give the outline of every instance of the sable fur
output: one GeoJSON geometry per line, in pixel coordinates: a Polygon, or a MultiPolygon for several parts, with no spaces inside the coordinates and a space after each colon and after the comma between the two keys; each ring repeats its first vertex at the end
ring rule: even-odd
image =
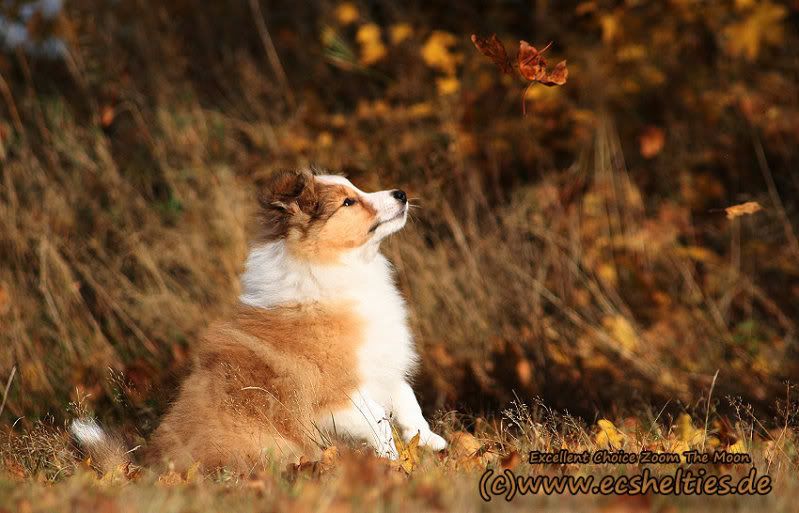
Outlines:
{"type": "Polygon", "coordinates": [[[362,323],[345,304],[290,305],[273,311],[241,306],[232,320],[213,324],[196,349],[194,369],[183,385],[179,396],[154,435],[151,444],[154,450],[153,458],[173,462],[180,467],[186,467],[196,461],[210,467],[225,465],[251,469],[270,448],[276,457],[292,459],[315,452],[318,433],[315,421],[322,409],[345,404],[358,385],[356,348],[363,336],[362,323]]]}
{"type": "MultiPolygon", "coordinates": [[[[447,443],[430,430],[408,381],[417,365],[405,304],[394,283],[389,262],[379,253],[380,240],[404,227],[408,208],[405,194],[391,190],[365,193],[342,177],[301,171],[280,173],[273,177],[260,197],[259,232],[249,254],[242,277],[240,304],[231,318],[212,324],[194,348],[193,368],[149,444],[149,461],[171,463],[182,470],[198,461],[205,468],[224,466],[246,472],[270,459],[295,460],[300,456],[312,457],[332,436],[367,442],[380,456],[397,457],[390,420],[394,421],[406,440],[419,433],[422,445],[441,450],[447,443]]],[[[74,433],[92,452],[118,455],[113,439],[100,430],[72,428],[74,433]]]]}

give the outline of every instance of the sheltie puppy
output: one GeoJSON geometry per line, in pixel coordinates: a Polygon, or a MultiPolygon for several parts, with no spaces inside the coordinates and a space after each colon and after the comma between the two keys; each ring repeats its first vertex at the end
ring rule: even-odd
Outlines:
{"type": "MultiPolygon", "coordinates": [[[[198,462],[205,468],[224,466],[246,471],[269,459],[296,460],[300,456],[312,457],[333,438],[348,438],[367,443],[380,457],[397,458],[391,421],[406,441],[418,433],[421,444],[437,451],[446,447],[446,440],[431,431],[409,383],[418,361],[407,320],[406,306],[394,282],[390,264],[379,251],[381,240],[405,226],[408,213],[407,195],[399,189],[365,193],[343,177],[302,172],[282,172],[273,177],[260,198],[259,230],[246,262],[239,305],[231,319],[212,324],[194,349],[194,364],[177,397],[152,438],[147,459],[172,463],[180,469],[198,462]]],[[[73,422],[72,433],[91,451],[105,454],[105,460],[122,459],[122,449],[91,420],[73,422]]]]}

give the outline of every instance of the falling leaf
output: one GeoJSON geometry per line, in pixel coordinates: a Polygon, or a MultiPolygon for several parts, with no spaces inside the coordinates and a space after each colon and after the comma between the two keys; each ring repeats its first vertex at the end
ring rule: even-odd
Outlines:
{"type": "Polygon", "coordinates": [[[606,419],[601,419],[596,422],[599,430],[595,437],[596,444],[603,448],[618,449],[622,447],[624,434],[620,432],[612,422],[606,419]]]}
{"type": "Polygon", "coordinates": [[[654,126],[650,126],[645,128],[639,137],[639,150],[642,156],[648,159],[654,157],[662,151],[665,143],[665,135],[663,130],[654,126]]]}
{"type": "Polygon", "coordinates": [[[745,203],[736,205],[725,208],[725,210],[728,219],[733,219],[745,215],[751,215],[763,209],[758,202],[747,202],[745,203]]]}
{"type": "MultiPolygon", "coordinates": [[[[539,83],[550,87],[564,84],[568,77],[568,70],[565,60],[558,63],[551,72],[547,70],[547,63],[543,56],[544,52],[549,49],[552,43],[550,43],[540,51],[522,39],[517,57],[519,74],[529,82],[522,94],[522,110],[526,116],[526,97],[532,85],[539,83]]],[[[483,54],[491,59],[503,73],[511,73],[513,67],[504,47],[495,34],[488,38],[482,38],[473,33],[471,38],[476,48],[483,54]]]]}
{"type": "Polygon", "coordinates": [[[526,115],[526,103],[525,101],[527,90],[536,83],[540,83],[547,86],[561,85],[565,83],[568,76],[568,72],[565,60],[558,63],[550,74],[547,70],[547,65],[545,60],[542,55],[551,45],[549,44],[540,51],[525,41],[520,41],[520,46],[518,56],[519,73],[530,82],[522,95],[522,106],[523,114],[526,115]]]}
{"type": "Polygon", "coordinates": [[[545,51],[549,49],[552,43],[550,43],[540,51],[525,41],[520,41],[520,46],[518,56],[519,70],[523,77],[532,82],[537,82],[547,86],[561,85],[565,83],[568,76],[568,72],[565,60],[558,63],[550,74],[546,68],[546,61],[542,56],[545,51]]]}
{"type": "Polygon", "coordinates": [[[471,39],[473,43],[482,54],[490,58],[494,63],[503,73],[510,74],[513,72],[513,67],[502,42],[497,38],[496,34],[492,34],[489,38],[482,38],[473,33],[471,39]]]}

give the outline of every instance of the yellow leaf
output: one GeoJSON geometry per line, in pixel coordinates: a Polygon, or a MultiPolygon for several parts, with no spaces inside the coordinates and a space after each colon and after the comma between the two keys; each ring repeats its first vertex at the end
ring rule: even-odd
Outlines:
{"type": "Polygon", "coordinates": [[[616,315],[612,316],[607,316],[603,318],[602,323],[605,328],[613,339],[623,348],[629,350],[634,350],[638,344],[638,338],[634,328],[630,322],[623,315],[616,315]]]}
{"type": "Polygon", "coordinates": [[[725,210],[728,219],[733,219],[745,215],[751,215],[763,209],[758,202],[747,202],[745,203],[728,207],[725,210]]]}
{"type": "Polygon", "coordinates": [[[427,102],[420,102],[410,106],[409,111],[410,117],[415,118],[422,118],[430,115],[434,112],[431,104],[427,102]]]}
{"type": "Polygon", "coordinates": [[[338,450],[336,446],[330,446],[323,451],[322,456],[320,462],[324,467],[328,468],[334,466],[338,460],[339,455],[338,450]]]}
{"type": "Polygon", "coordinates": [[[200,462],[196,462],[188,468],[186,472],[185,483],[191,483],[195,482],[200,475],[200,462]]]}
{"type": "Polygon", "coordinates": [[[622,447],[623,443],[624,434],[618,430],[612,422],[606,419],[601,419],[596,422],[599,430],[595,437],[595,443],[601,447],[612,449],[618,449],[622,447]]]}
{"type": "Polygon", "coordinates": [[[783,42],[784,34],[783,20],[787,15],[787,10],[785,6],[775,4],[769,1],[765,1],[754,7],[745,19],[737,23],[733,23],[723,28],[723,33],[726,38],[726,47],[729,54],[735,57],[743,57],[751,61],[757,58],[763,45],[779,45],[783,42]]]}
{"type": "Polygon", "coordinates": [[[705,263],[712,262],[716,262],[718,259],[717,255],[708,249],[698,246],[687,246],[683,247],[675,248],[675,254],[686,257],[696,261],[705,263]]]}
{"type": "Polygon", "coordinates": [[[476,454],[482,447],[481,443],[470,433],[463,431],[457,431],[451,435],[449,451],[450,457],[457,458],[455,459],[470,457],[476,454]]]}
{"type": "Polygon", "coordinates": [[[356,34],[356,39],[361,47],[361,53],[360,60],[362,64],[367,65],[373,64],[386,56],[387,50],[382,41],[380,27],[376,24],[372,23],[368,23],[360,26],[356,34]]]}
{"type": "Polygon", "coordinates": [[[460,88],[460,84],[459,80],[455,77],[441,77],[436,79],[436,84],[439,94],[444,95],[448,95],[456,93],[460,88]]]}
{"type": "Polygon", "coordinates": [[[450,75],[455,73],[457,65],[463,57],[451,51],[451,47],[455,45],[458,40],[450,33],[442,31],[434,31],[426,41],[421,50],[422,58],[429,67],[442,71],[450,75]]]}
{"type": "Polygon", "coordinates": [[[614,14],[608,14],[600,17],[599,21],[602,32],[602,39],[605,44],[608,44],[614,41],[619,32],[619,22],[618,15],[614,14]]]}
{"type": "Polygon", "coordinates": [[[333,137],[331,133],[327,131],[323,131],[318,134],[317,141],[318,145],[322,147],[330,147],[333,143],[333,137]]]}
{"type": "Polygon", "coordinates": [[[645,58],[647,54],[645,45],[631,44],[623,46],[617,50],[616,55],[617,59],[621,62],[639,61],[645,58]]]}
{"type": "Polygon", "coordinates": [[[391,26],[390,29],[390,39],[391,43],[395,45],[399,44],[407,39],[412,35],[413,31],[412,27],[406,23],[399,23],[391,26]]]}
{"type": "Polygon", "coordinates": [[[183,483],[183,480],[180,474],[173,469],[175,468],[170,468],[166,473],[159,475],[157,482],[159,486],[170,487],[179,485],[183,483]]]}
{"type": "Polygon", "coordinates": [[[334,14],[339,23],[346,26],[355,22],[359,19],[360,15],[358,8],[352,2],[342,2],[335,10],[334,14]]]}
{"type": "Polygon", "coordinates": [[[691,450],[687,442],[679,440],[670,447],[669,452],[673,453],[678,454],[682,463],[686,463],[687,459],[683,453],[691,450]]]}
{"type": "Polygon", "coordinates": [[[601,263],[603,264],[599,264],[596,271],[598,276],[603,283],[607,285],[615,287],[618,281],[617,273],[614,266],[606,263],[601,263]]]}
{"type": "Polygon", "coordinates": [[[680,440],[686,443],[690,446],[700,445],[705,438],[703,430],[695,427],[694,426],[690,415],[686,414],[682,414],[678,419],[677,424],[677,434],[680,440]]]}
{"type": "Polygon", "coordinates": [[[482,445],[472,434],[464,431],[454,432],[450,437],[449,456],[448,460],[458,468],[467,471],[476,470],[485,467],[485,462],[481,453],[482,445]]]}
{"type": "Polygon", "coordinates": [[[731,445],[727,448],[727,452],[734,453],[745,453],[747,452],[746,447],[742,439],[740,439],[731,445]]]}
{"type": "Polygon", "coordinates": [[[124,463],[119,465],[114,468],[103,474],[99,481],[104,484],[115,483],[121,481],[126,480],[127,477],[128,463],[124,463]]]}
{"type": "Polygon", "coordinates": [[[399,458],[398,460],[400,468],[409,474],[415,469],[419,462],[419,457],[418,450],[420,434],[417,432],[407,443],[403,444],[400,437],[395,437],[395,444],[399,454],[399,458]]]}

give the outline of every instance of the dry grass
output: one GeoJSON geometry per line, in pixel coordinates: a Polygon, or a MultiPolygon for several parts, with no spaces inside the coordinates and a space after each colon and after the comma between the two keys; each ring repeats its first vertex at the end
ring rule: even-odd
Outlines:
{"type": "MultiPolygon", "coordinates": [[[[363,456],[348,456],[318,479],[284,480],[280,468],[246,480],[225,475],[165,488],[147,473],[133,484],[99,484],[80,465],[59,426],[75,414],[93,413],[138,443],[152,431],[186,367],[196,333],[233,306],[247,244],[250,214],[259,182],[276,169],[316,165],[347,174],[364,189],[402,185],[418,206],[407,229],[384,244],[412,310],[413,329],[425,364],[417,385],[425,410],[469,413],[443,419],[444,431],[469,430],[499,454],[546,446],[589,447],[601,416],[615,419],[633,448],[668,440],[679,413],[690,413],[696,425],[746,443],[760,463],[772,468],[779,487],[757,507],[789,511],[786,492],[796,492],[795,403],[784,383],[799,374],[796,339],[799,270],[795,245],[799,103],[795,97],[797,33],[778,29],[788,21],[779,15],[751,61],[729,39],[764,7],[710,5],[700,18],[689,2],[588,9],[538,2],[534,11],[510,2],[486,10],[429,3],[400,11],[392,3],[358,4],[360,18],[348,26],[330,2],[294,3],[291,10],[258,8],[258,3],[196,5],[171,1],[156,9],[139,3],[103,4],[76,0],[53,28],[69,41],[70,54],[64,63],[40,61],[21,53],[0,57],[0,346],[0,379],[10,384],[0,412],[8,443],[2,447],[6,475],[1,492],[6,508],[44,510],[68,500],[78,508],[185,510],[213,508],[332,509],[363,504],[372,509],[398,509],[407,494],[423,509],[478,509],[474,471],[430,455],[409,478],[363,456]],[[570,82],[558,89],[531,88],[525,117],[520,116],[519,85],[500,78],[468,41],[475,30],[507,39],[554,40],[552,58],[569,58],[570,82]],[[575,417],[554,415],[538,405],[530,416],[511,426],[499,412],[518,397],[530,403],[536,397],[575,417]],[[357,30],[370,21],[382,28],[385,57],[373,64],[358,60],[365,50],[357,30]],[[722,209],[751,199],[765,208],[756,214],[728,221],[722,209]],[[664,133],[661,149],[643,156],[641,137],[664,133]],[[452,33],[451,47],[429,46],[435,29],[452,33]],[[400,43],[389,37],[400,23],[412,30],[400,43]],[[348,475],[360,468],[373,469],[356,479],[348,475]]],[[[583,510],[596,500],[540,498],[518,504],[583,510]]],[[[622,506],[667,510],[662,498],[622,506]]],[[[608,499],[596,507],[622,507],[608,499]]]]}
{"type": "MultiPolygon", "coordinates": [[[[550,497],[544,494],[517,497],[509,504],[501,496],[492,498],[492,508],[509,509],[550,507],[560,511],[684,511],[700,506],[711,511],[749,510],[794,511],[790,497],[799,490],[796,478],[798,433],[786,427],[768,432],[743,410],[731,426],[726,419],[710,417],[708,430],[701,428],[702,418],[693,422],[687,414],[671,423],[655,412],[646,417],[619,419],[613,427],[588,426],[578,418],[551,410],[538,401],[530,406],[514,403],[495,420],[462,417],[453,413],[439,419],[435,426],[453,442],[448,451],[437,455],[426,451],[414,454],[413,464],[380,460],[361,450],[343,447],[326,451],[322,461],[290,465],[285,470],[267,464],[248,475],[234,475],[222,469],[204,475],[191,468],[186,474],[128,467],[100,476],[80,456],[64,431],[44,422],[22,436],[7,431],[2,451],[5,471],[0,477],[0,508],[22,511],[48,511],[68,504],[72,510],[100,509],[105,512],[144,511],[211,511],[235,509],[242,511],[352,511],[481,511],[486,505],[478,494],[478,482],[485,468],[510,469],[517,475],[572,475],[581,476],[632,475],[648,467],[654,476],[673,474],[676,465],[550,465],[528,464],[527,451],[597,451],[609,448],[637,453],[644,451],[679,453],[691,449],[742,451],[751,455],[759,475],[770,475],[774,490],[766,496],[628,496],[606,497],[586,495],[550,497]],[[462,430],[468,427],[474,435],[462,430]]],[[[732,475],[736,480],[746,475],[751,465],[686,465],[686,469],[706,468],[711,475],[732,475]]]]}

